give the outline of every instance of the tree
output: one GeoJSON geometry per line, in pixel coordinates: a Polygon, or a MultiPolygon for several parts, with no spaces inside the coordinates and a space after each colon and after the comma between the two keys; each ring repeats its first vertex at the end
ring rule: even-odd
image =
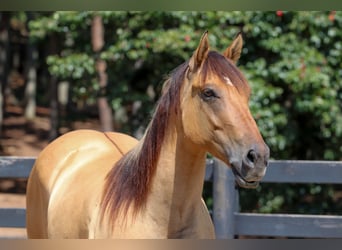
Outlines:
{"type": "MultiPolygon", "coordinates": [[[[52,74],[49,77],[49,81],[50,89],[49,87],[50,107],[50,121],[49,140],[51,141],[55,139],[59,136],[59,118],[58,97],[58,77],[52,74]]],[[[48,41],[48,53],[51,57],[51,55],[56,55],[58,52],[57,35],[55,32],[51,32],[53,33],[49,34],[48,41]]]]}
{"type": "Polygon", "coordinates": [[[4,13],[0,13],[0,137],[2,134],[2,129],[4,113],[4,104],[6,96],[5,97],[5,92],[7,85],[7,80],[9,69],[9,47],[10,49],[9,32],[10,27],[9,25],[10,13],[8,12],[2,12],[4,13]]]}
{"type": "Polygon", "coordinates": [[[92,46],[95,53],[96,60],[95,64],[100,91],[99,92],[100,94],[98,98],[98,103],[99,115],[103,131],[113,131],[113,121],[111,108],[109,107],[106,96],[107,90],[106,92],[108,78],[106,71],[107,64],[105,60],[101,59],[99,54],[102,49],[104,45],[104,29],[101,16],[95,14],[93,18],[92,25],[92,46]]]}
{"type": "MultiPolygon", "coordinates": [[[[26,119],[31,120],[35,119],[36,111],[36,96],[37,80],[37,76],[36,61],[38,56],[38,52],[36,48],[35,44],[32,43],[32,41],[28,40],[26,47],[27,47],[26,52],[26,57],[27,55],[25,69],[26,67],[26,78],[25,101],[25,115],[26,119]]],[[[27,14],[27,23],[31,20],[33,19],[33,13],[29,12],[27,14]]]]}

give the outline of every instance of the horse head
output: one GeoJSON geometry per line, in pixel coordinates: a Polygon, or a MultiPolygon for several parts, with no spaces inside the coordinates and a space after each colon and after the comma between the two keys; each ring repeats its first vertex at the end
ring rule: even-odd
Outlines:
{"type": "Polygon", "coordinates": [[[247,188],[255,188],[265,174],[268,163],[269,155],[269,148],[265,143],[260,133],[256,123],[251,114],[249,107],[249,99],[251,90],[246,79],[236,65],[241,53],[243,42],[240,33],[228,48],[222,54],[215,51],[210,51],[207,31],[202,37],[197,49],[189,60],[182,93],[180,97],[182,126],[185,136],[211,154],[224,162],[232,168],[239,186],[247,188]]]}

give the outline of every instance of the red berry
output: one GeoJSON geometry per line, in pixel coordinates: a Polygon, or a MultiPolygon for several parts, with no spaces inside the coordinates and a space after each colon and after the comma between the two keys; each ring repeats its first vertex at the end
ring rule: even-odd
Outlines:
{"type": "Polygon", "coordinates": [[[187,43],[188,42],[191,40],[191,37],[188,35],[186,35],[184,39],[187,43]]]}
{"type": "Polygon", "coordinates": [[[276,15],[280,17],[283,16],[283,11],[279,10],[277,12],[276,10],[276,15]]]}
{"type": "Polygon", "coordinates": [[[329,15],[329,19],[332,23],[334,21],[335,17],[335,15],[336,11],[331,11],[329,15]]]}

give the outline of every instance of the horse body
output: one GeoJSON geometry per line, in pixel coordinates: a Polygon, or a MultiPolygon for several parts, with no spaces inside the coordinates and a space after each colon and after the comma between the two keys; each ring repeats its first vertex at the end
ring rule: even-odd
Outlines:
{"type": "Polygon", "coordinates": [[[87,221],[94,225],[97,219],[92,217],[91,213],[97,209],[101,195],[101,188],[107,172],[111,169],[117,160],[138,142],[131,137],[116,133],[107,133],[107,137],[104,133],[88,130],[81,130],[72,132],[60,137],[43,150],[37,159],[29,179],[28,190],[32,191],[27,193],[28,204],[27,209],[28,214],[27,219],[28,236],[32,238],[43,238],[47,237],[68,238],[81,238],[90,237],[90,226],[85,223],[87,221]],[[121,141],[120,150],[108,139],[121,141]],[[72,222],[69,218],[73,218],[72,222]]]}
{"type": "Polygon", "coordinates": [[[31,201],[32,210],[28,207],[28,219],[29,238],[169,238],[214,238],[213,226],[205,205],[201,198],[202,187],[196,184],[204,180],[204,168],[200,171],[197,166],[204,166],[205,158],[205,152],[188,152],[194,149],[176,141],[166,144],[162,150],[160,159],[146,206],[142,212],[135,216],[129,211],[126,217],[132,219],[127,221],[118,220],[112,230],[104,223],[100,223],[100,207],[103,183],[106,176],[118,160],[138,143],[134,138],[118,133],[105,133],[89,130],[79,130],[67,134],[57,139],[40,154],[30,178],[28,189],[33,190],[35,185],[39,184],[40,191],[45,191],[43,196],[39,196],[34,192],[28,193],[27,199],[31,201]],[[193,199],[188,196],[184,198],[185,190],[192,190],[193,199]],[[34,176],[39,172],[41,183],[34,181],[34,176]],[[184,154],[185,157],[175,158],[174,154],[184,154]],[[41,217],[45,210],[50,215],[41,217]],[[37,227],[39,223],[45,226],[37,227]],[[184,177],[180,179],[175,175],[184,177]],[[197,190],[192,187],[197,186],[197,190]],[[41,204],[38,208],[37,203],[41,204]]]}
{"type": "Polygon", "coordinates": [[[27,230],[29,238],[215,238],[214,228],[206,206],[201,198],[205,171],[205,161],[207,152],[220,159],[233,169],[237,182],[241,187],[255,188],[265,173],[269,154],[269,150],[262,138],[248,107],[250,89],[245,79],[235,64],[241,53],[242,41],[240,34],[222,55],[209,49],[207,33],[205,33],[192,57],[177,68],[165,82],[163,92],[151,121],[143,137],[140,141],[124,134],[109,132],[104,133],[90,130],[81,130],[68,133],[60,137],[47,146],[38,157],[30,175],[27,190],[27,230]]]}

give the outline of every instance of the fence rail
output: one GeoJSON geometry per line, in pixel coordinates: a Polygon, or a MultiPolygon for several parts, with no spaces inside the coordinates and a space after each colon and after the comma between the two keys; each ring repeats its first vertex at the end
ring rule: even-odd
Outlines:
{"type": "MultiPolygon", "coordinates": [[[[238,235],[255,236],[262,236],[312,238],[342,238],[342,216],[314,215],[284,214],[273,214],[239,213],[239,193],[236,187],[234,177],[232,171],[223,163],[216,159],[209,159],[207,163],[205,180],[213,182],[213,212],[212,214],[217,238],[231,239],[238,235]]],[[[342,162],[332,161],[271,161],[266,174],[262,182],[275,183],[310,183],[333,184],[342,184],[342,162]]],[[[2,178],[28,178],[30,172],[34,162],[35,158],[31,157],[0,157],[0,182],[2,178]]],[[[0,208],[0,227],[4,227],[25,228],[25,209],[21,208],[0,208]]]]}

